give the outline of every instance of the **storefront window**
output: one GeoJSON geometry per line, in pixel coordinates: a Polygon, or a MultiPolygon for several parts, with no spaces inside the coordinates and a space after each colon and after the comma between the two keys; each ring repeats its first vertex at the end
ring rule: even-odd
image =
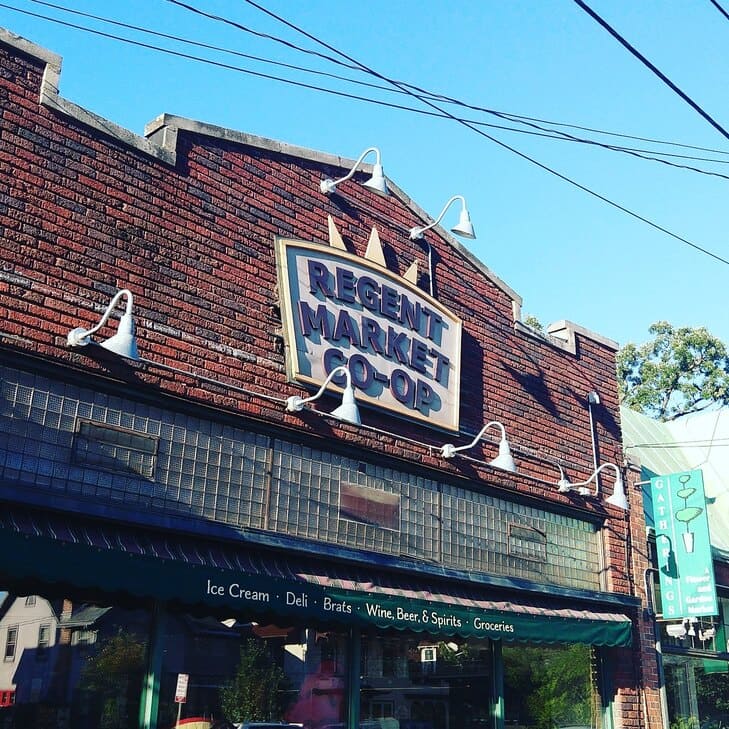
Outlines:
{"type": "Polygon", "coordinates": [[[664,666],[670,729],[721,729],[726,726],[726,719],[729,714],[729,662],[725,661],[673,656],[666,656],[664,666]]]}
{"type": "Polygon", "coordinates": [[[291,729],[345,729],[347,718],[348,634],[334,630],[244,622],[236,619],[168,612],[157,624],[164,627],[155,633],[152,610],[90,604],[80,599],[47,599],[39,595],[34,602],[12,595],[6,596],[0,621],[0,639],[11,640],[15,660],[0,661],[0,729],[137,729],[145,700],[144,681],[150,663],[161,663],[158,729],[172,729],[180,717],[190,726],[197,718],[201,728],[223,719],[233,722],[273,722],[292,725],[291,729]],[[180,673],[186,676],[184,696],[178,693],[180,673]]]}
{"type": "Polygon", "coordinates": [[[146,610],[132,610],[117,606],[97,606],[81,600],[45,598],[41,596],[18,596],[8,594],[2,604],[3,613],[0,619],[0,632],[13,642],[14,660],[0,663],[0,729],[134,729],[138,726],[141,694],[147,659],[150,612],[146,610]],[[93,643],[86,640],[90,634],[94,636],[93,643]]]}
{"type": "Polygon", "coordinates": [[[592,678],[592,649],[588,646],[576,644],[567,646],[503,646],[504,679],[504,695],[506,726],[510,729],[601,729],[601,714],[599,696],[592,678]]]}
{"type": "Polygon", "coordinates": [[[466,641],[456,638],[446,640],[422,634],[397,634],[373,632],[363,636],[361,662],[360,729],[486,729],[491,726],[491,650],[488,641],[466,641]]]}
{"type": "Polygon", "coordinates": [[[669,722],[671,729],[725,729],[729,713],[729,662],[718,656],[729,646],[729,600],[724,594],[718,597],[719,614],[689,619],[665,621],[661,622],[661,638],[665,651],[663,659],[669,722]],[[686,655],[690,651],[694,655],[686,655]]]}
{"type": "Polygon", "coordinates": [[[223,718],[231,722],[270,722],[294,724],[307,729],[344,728],[347,714],[346,671],[347,664],[346,635],[335,632],[288,626],[281,626],[186,615],[168,615],[166,619],[159,713],[159,727],[174,726],[178,715],[189,721],[196,718],[210,722],[223,718]],[[186,694],[182,703],[175,700],[179,674],[188,675],[186,694]]]}

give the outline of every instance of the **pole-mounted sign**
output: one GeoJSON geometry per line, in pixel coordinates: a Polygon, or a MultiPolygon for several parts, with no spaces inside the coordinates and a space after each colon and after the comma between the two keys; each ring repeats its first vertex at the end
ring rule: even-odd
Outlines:
{"type": "Polygon", "coordinates": [[[664,618],[674,619],[718,615],[718,609],[703,481],[701,469],[651,478],[651,488],[656,535],[662,610],[664,618]]]}

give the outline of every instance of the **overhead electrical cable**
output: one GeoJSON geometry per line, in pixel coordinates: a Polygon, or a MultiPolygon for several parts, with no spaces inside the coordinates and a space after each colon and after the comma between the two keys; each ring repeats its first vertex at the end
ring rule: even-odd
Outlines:
{"type": "MultiPolygon", "coordinates": [[[[72,28],[88,32],[104,37],[182,58],[203,62],[214,66],[244,73],[252,76],[280,82],[299,87],[357,100],[373,103],[386,107],[410,111],[436,117],[447,118],[460,124],[558,178],[676,240],[722,263],[729,265],[729,260],[681,236],[574,180],[481,130],[477,126],[499,127],[481,122],[477,122],[459,118],[437,106],[426,98],[407,89],[406,85],[388,78],[362,64],[358,64],[361,70],[399,88],[403,89],[407,95],[417,99],[435,111],[431,112],[358,96],[341,91],[337,91],[278,77],[177,51],[133,40],[59,20],[43,16],[0,3],[0,7],[47,20],[72,28]]],[[[355,63],[359,63],[348,56],[269,11],[251,0],[244,0],[249,4],[355,63]]],[[[196,12],[194,8],[176,0],[167,0],[196,12]]],[[[718,173],[695,170],[708,174],[724,177],[718,173]]],[[[218,19],[227,22],[223,17],[218,19]]],[[[522,131],[512,129],[508,131],[522,131]]]]}
{"type": "MultiPolygon", "coordinates": [[[[465,120],[461,120],[436,105],[432,102],[410,91],[410,94],[428,106],[444,114],[453,120],[507,150],[594,197],[644,223],[724,264],[729,265],[729,260],[675,233],[574,180],[490,135],[465,120]]],[[[256,8],[290,28],[328,49],[340,55],[350,62],[356,63],[364,70],[378,78],[391,84],[398,85],[398,83],[384,76],[293,24],[265,8],[252,0],[243,0],[248,4],[256,8]]]]}
{"type": "Polygon", "coordinates": [[[726,138],[729,139],[729,133],[703,109],[686,94],[653,64],[582,0],[573,0],[576,4],[588,14],[605,29],[648,68],[726,138]]]}
{"type": "MultiPolygon", "coordinates": [[[[465,102],[442,94],[425,90],[406,82],[399,82],[435,101],[440,101],[496,116],[503,119],[539,129],[547,133],[533,136],[554,136],[563,135],[566,140],[593,145],[620,152],[634,152],[645,155],[656,155],[723,164],[729,163],[729,160],[722,160],[650,150],[630,148],[619,145],[609,145],[595,140],[585,139],[564,133],[558,130],[536,126],[532,123],[571,128],[603,135],[715,153],[729,155],[729,151],[707,148],[675,142],[619,133],[499,111],[465,102]]],[[[351,78],[331,73],[282,62],[178,36],[160,32],[151,29],[80,11],[42,0],[26,0],[32,3],[109,24],[162,38],[232,55],[309,74],[316,75],[387,92],[408,95],[401,89],[351,78]]],[[[268,34],[261,33],[241,24],[230,21],[237,29],[284,44],[291,49],[306,53],[311,51],[268,34]]],[[[176,0],[169,0],[174,4],[217,21],[226,20],[176,0]]],[[[316,54],[350,69],[361,71],[359,67],[322,54],[316,54]]],[[[520,132],[524,130],[494,125],[494,128],[520,132]]],[[[49,16],[34,16],[53,21],[49,16]]],[[[26,11],[4,5],[21,13],[26,11]]],[[[474,124],[480,124],[478,120],[471,120],[474,124]]],[[[692,170],[709,174],[703,170],[692,170]]]]}
{"type": "Polygon", "coordinates": [[[714,7],[728,20],[729,20],[729,13],[721,6],[717,0],[709,0],[714,7]]]}
{"type": "MultiPolygon", "coordinates": [[[[331,89],[264,73],[203,57],[151,44],[117,35],[21,9],[0,2],[0,7],[32,17],[41,19],[76,30],[82,31],[108,39],[150,50],[189,60],[196,61],[217,67],[310,90],[329,94],[399,110],[407,111],[433,117],[451,119],[452,115],[407,106],[361,96],[339,90],[331,89]]],[[[521,129],[499,125],[495,125],[476,120],[467,120],[471,123],[501,130],[561,140],[564,138],[560,134],[536,133],[521,129]]]]}
{"type": "MultiPolygon", "coordinates": [[[[426,90],[404,81],[387,79],[381,78],[394,85],[404,93],[408,93],[405,88],[411,89],[435,101],[441,101],[462,106],[486,113],[509,117],[513,121],[528,121],[551,124],[557,126],[569,126],[586,131],[635,139],[641,141],[645,141],[680,146],[729,155],[727,151],[682,144],[629,135],[619,134],[591,128],[549,121],[536,118],[502,112],[487,108],[473,105],[447,96],[426,90]]],[[[281,38],[254,30],[231,19],[202,10],[180,0],[167,0],[167,2],[212,20],[224,23],[248,33],[280,43],[291,49],[318,57],[353,70],[369,72],[353,59],[351,63],[344,63],[340,60],[331,56],[299,46],[281,38]]],[[[323,43],[321,44],[337,53],[340,51],[323,43]]],[[[42,0],[31,0],[31,2],[42,2],[42,0]]],[[[341,54],[344,58],[350,58],[345,54],[341,54]]],[[[319,41],[313,37],[312,40],[319,41]]]]}
{"type": "MultiPolygon", "coordinates": [[[[77,10],[42,0],[25,0],[32,3],[115,26],[165,39],[220,52],[251,60],[332,78],[375,88],[385,88],[379,85],[350,79],[335,74],[303,68],[299,66],[245,53],[231,49],[206,43],[183,37],[157,31],[148,28],[77,10]]],[[[15,10],[20,13],[33,14],[18,8],[5,5],[0,5],[5,8],[15,10]]],[[[62,22],[48,16],[40,15],[33,16],[56,22],[62,22]]],[[[92,33],[94,29],[84,28],[92,33]]],[[[73,26],[83,30],[83,26],[73,26]]],[[[253,31],[246,29],[249,33],[253,31]]]]}
{"type": "MultiPolygon", "coordinates": [[[[608,150],[627,154],[643,160],[658,162],[672,167],[706,175],[729,179],[728,175],[683,164],[678,164],[655,156],[724,164],[729,164],[729,160],[725,160],[619,146],[579,137],[532,123],[519,122],[538,131],[493,124],[474,119],[465,119],[472,124],[515,133],[563,141],[569,141],[594,146],[608,150]]],[[[318,86],[312,86],[281,77],[257,73],[248,69],[219,63],[206,58],[179,53],[173,50],[142,43],[135,40],[101,32],[94,29],[12,7],[0,2],[1,7],[93,34],[169,54],[253,75],[261,75],[266,79],[298,86],[325,93],[344,96],[351,99],[434,117],[451,118],[447,115],[409,106],[392,104],[379,100],[354,95],[318,86]]],[[[279,66],[292,70],[330,77],[351,83],[409,96],[406,92],[381,85],[361,81],[281,62],[228,49],[157,31],[78,11],[68,10],[57,5],[39,0],[30,1],[113,25],[174,41],[221,52],[267,64],[279,66]]],[[[492,115],[509,120],[510,115],[491,110],[492,115]]],[[[466,104],[461,105],[476,108],[466,104]]]]}
{"type": "Polygon", "coordinates": [[[638,443],[624,446],[625,449],[640,448],[670,449],[692,447],[698,448],[703,447],[729,447],[729,442],[723,442],[727,439],[709,440],[711,439],[702,439],[704,440],[672,442],[654,442],[638,443]]]}
{"type": "Polygon", "coordinates": [[[695,150],[729,155],[729,151],[713,148],[709,148],[701,146],[663,140],[653,138],[608,131],[580,125],[519,115],[503,112],[499,112],[504,118],[531,121],[580,130],[593,133],[651,143],[678,147],[695,150]]]}

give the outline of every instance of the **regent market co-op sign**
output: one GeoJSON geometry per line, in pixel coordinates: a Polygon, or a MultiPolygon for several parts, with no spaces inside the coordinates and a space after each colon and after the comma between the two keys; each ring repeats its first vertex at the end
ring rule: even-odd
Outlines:
{"type": "Polygon", "coordinates": [[[289,378],[319,386],[334,368],[345,364],[349,368],[358,401],[366,403],[449,430],[458,430],[460,373],[461,321],[438,302],[409,281],[396,275],[379,263],[355,256],[342,249],[314,243],[277,238],[276,249],[289,378]]]}
{"type": "Polygon", "coordinates": [[[697,470],[651,478],[651,493],[653,505],[663,617],[680,619],[693,617],[718,615],[718,609],[702,472],[697,470]]]}

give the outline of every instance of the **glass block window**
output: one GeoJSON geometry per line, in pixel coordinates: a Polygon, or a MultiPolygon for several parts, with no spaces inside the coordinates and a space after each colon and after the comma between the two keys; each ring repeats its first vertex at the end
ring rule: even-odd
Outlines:
{"type": "Polygon", "coordinates": [[[145,478],[151,478],[154,472],[158,438],[153,436],[140,435],[129,430],[81,420],[78,424],[78,430],[73,447],[73,462],[82,465],[86,465],[109,471],[123,473],[132,473],[145,478]]]}
{"type": "MultiPolygon", "coordinates": [[[[269,526],[272,530],[379,552],[434,560],[438,560],[439,538],[438,514],[440,495],[438,482],[370,463],[276,439],[274,443],[269,526]],[[379,493],[380,503],[399,504],[399,524],[393,527],[363,519],[353,519],[351,514],[341,514],[340,495],[344,483],[345,493],[361,495],[379,493]]],[[[394,524],[394,518],[390,515],[390,524],[394,524]]]]}
{"type": "Polygon", "coordinates": [[[152,510],[181,513],[240,526],[262,528],[270,439],[258,434],[35,375],[0,367],[0,479],[98,501],[115,501],[152,510]]]}
{"type": "Polygon", "coordinates": [[[545,583],[600,590],[600,540],[596,524],[565,515],[552,513],[528,505],[454,487],[444,486],[443,499],[443,563],[455,567],[500,575],[511,575],[545,583]]]}
{"type": "Polygon", "coordinates": [[[542,583],[600,590],[600,536],[596,524],[435,480],[413,473],[259,433],[8,368],[0,367],[0,478],[3,482],[66,494],[95,504],[117,502],[138,509],[177,514],[241,528],[252,528],[379,553],[420,560],[467,571],[513,576],[542,583]]]}

